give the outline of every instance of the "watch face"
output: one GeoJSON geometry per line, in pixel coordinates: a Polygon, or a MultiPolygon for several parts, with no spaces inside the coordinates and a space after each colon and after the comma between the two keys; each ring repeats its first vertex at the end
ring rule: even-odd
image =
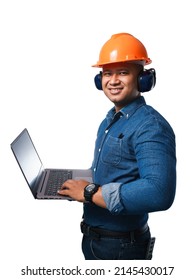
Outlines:
{"type": "Polygon", "coordinates": [[[93,190],[95,186],[93,185],[88,185],[86,188],[86,190],[90,192],[93,191],[93,190]]]}
{"type": "Polygon", "coordinates": [[[93,194],[97,192],[99,187],[99,185],[91,183],[92,184],[87,185],[84,190],[84,196],[86,201],[88,202],[92,202],[92,200],[93,194]]]}

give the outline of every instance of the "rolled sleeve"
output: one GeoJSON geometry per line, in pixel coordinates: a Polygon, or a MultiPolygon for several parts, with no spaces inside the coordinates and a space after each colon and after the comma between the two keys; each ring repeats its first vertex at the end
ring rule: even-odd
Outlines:
{"type": "Polygon", "coordinates": [[[116,215],[120,213],[124,208],[122,202],[121,204],[120,193],[120,188],[122,184],[123,183],[110,183],[102,186],[102,195],[106,204],[107,208],[111,213],[116,215]]]}

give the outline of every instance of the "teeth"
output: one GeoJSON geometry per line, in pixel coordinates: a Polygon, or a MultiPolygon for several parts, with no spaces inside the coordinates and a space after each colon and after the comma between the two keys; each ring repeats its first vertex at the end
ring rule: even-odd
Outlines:
{"type": "Polygon", "coordinates": [[[120,90],[121,89],[111,89],[111,93],[118,93],[120,90]]]}

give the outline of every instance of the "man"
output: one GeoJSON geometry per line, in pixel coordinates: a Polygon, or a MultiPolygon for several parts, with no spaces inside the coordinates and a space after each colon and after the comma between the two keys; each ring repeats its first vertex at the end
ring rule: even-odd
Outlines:
{"type": "Polygon", "coordinates": [[[102,68],[102,72],[95,77],[96,88],[103,90],[106,96],[114,105],[101,124],[98,131],[92,167],[93,179],[94,184],[80,180],[69,180],[64,183],[59,193],[63,195],[67,195],[80,202],[84,202],[84,211],[81,229],[83,233],[82,249],[86,259],[124,259],[151,259],[154,241],[151,237],[150,230],[147,223],[149,212],[159,211],[168,209],[174,201],[176,184],[176,171],[175,138],[173,130],[167,121],[155,110],[146,104],[141,92],[149,91],[155,86],[155,69],[144,69],[145,65],[151,63],[144,46],[138,39],[128,33],[120,33],[112,36],[103,46],[101,50],[98,63],[93,66],[102,68]]]}

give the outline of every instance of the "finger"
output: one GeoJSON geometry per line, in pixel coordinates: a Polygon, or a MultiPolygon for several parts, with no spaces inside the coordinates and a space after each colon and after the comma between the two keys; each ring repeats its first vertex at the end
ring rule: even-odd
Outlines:
{"type": "Polygon", "coordinates": [[[61,195],[67,196],[67,190],[61,189],[60,191],[59,189],[57,193],[61,195]]]}
{"type": "Polygon", "coordinates": [[[61,189],[68,188],[73,182],[73,180],[69,179],[63,183],[61,187],[61,189]]]}
{"type": "Polygon", "coordinates": [[[68,189],[67,185],[64,183],[63,183],[60,189],[62,190],[65,189],[63,190],[68,189]]]}

